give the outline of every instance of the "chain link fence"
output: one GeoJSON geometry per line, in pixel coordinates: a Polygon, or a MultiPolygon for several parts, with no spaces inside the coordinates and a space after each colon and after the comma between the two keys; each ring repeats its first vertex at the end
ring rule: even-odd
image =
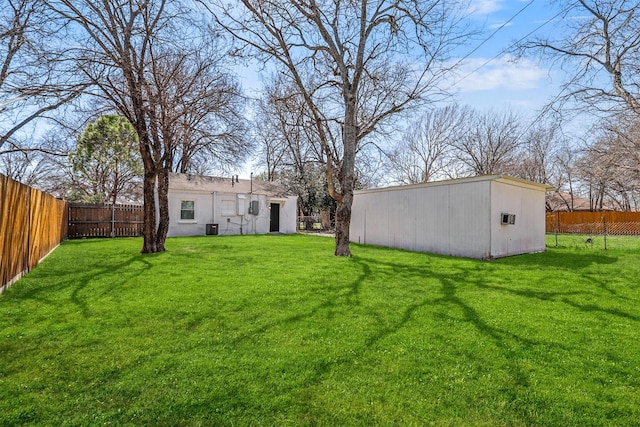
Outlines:
{"type": "Polygon", "coordinates": [[[546,219],[546,232],[554,236],[552,240],[555,246],[567,245],[579,248],[593,248],[610,249],[616,247],[620,248],[631,246],[637,246],[640,235],[640,212],[548,212],[546,219]]]}

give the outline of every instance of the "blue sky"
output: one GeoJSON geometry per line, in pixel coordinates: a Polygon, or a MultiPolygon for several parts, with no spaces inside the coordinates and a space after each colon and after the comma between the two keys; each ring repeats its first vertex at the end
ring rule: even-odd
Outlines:
{"type": "Polygon", "coordinates": [[[530,34],[534,35],[554,30],[554,19],[559,10],[550,7],[547,0],[483,0],[472,2],[476,9],[474,16],[478,23],[485,25],[485,37],[474,44],[470,44],[467,51],[460,51],[460,57],[464,57],[496,30],[493,36],[461,63],[459,74],[462,78],[455,80],[453,88],[457,93],[459,102],[480,109],[513,109],[527,115],[533,115],[551,99],[558,94],[563,77],[560,73],[550,69],[533,58],[522,58],[517,61],[505,51],[516,41],[530,34]]]}
{"type": "MultiPolygon", "coordinates": [[[[484,33],[474,41],[460,49],[454,63],[476,50],[459,64],[458,78],[446,83],[455,94],[459,103],[483,110],[492,108],[497,110],[512,109],[526,115],[533,115],[558,93],[562,78],[532,58],[525,58],[515,62],[514,58],[503,52],[516,41],[533,32],[548,31],[553,29],[553,22],[549,23],[557,13],[557,9],[549,7],[549,0],[471,0],[474,9],[473,20],[475,25],[484,27],[484,33]],[[494,32],[496,33],[478,48],[480,44],[494,32]]],[[[260,71],[243,67],[238,76],[243,87],[249,96],[258,96],[257,90],[260,86],[260,71]]]]}
{"type": "MultiPolygon", "coordinates": [[[[460,61],[457,77],[443,86],[448,84],[458,103],[483,111],[492,110],[499,112],[510,110],[525,118],[536,119],[541,109],[560,92],[560,86],[566,78],[559,70],[553,70],[533,57],[516,60],[506,52],[514,42],[526,36],[551,32],[556,30],[558,9],[550,6],[550,0],[470,0],[475,9],[472,15],[475,25],[484,27],[484,33],[475,40],[459,50],[453,63],[460,61]],[[494,32],[493,36],[483,43],[494,32]]],[[[259,96],[256,92],[260,85],[259,71],[245,68],[240,73],[241,83],[250,96],[259,96]]]]}

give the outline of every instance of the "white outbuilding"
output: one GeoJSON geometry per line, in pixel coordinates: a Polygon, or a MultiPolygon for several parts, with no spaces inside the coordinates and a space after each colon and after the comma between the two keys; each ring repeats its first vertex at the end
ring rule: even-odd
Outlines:
{"type": "Polygon", "coordinates": [[[168,199],[170,220],[168,236],[223,235],[237,234],[296,233],[297,196],[289,194],[281,185],[271,182],[233,178],[223,178],[171,173],[169,179],[168,199]]]}
{"type": "Polygon", "coordinates": [[[479,259],[490,259],[545,250],[545,193],[554,189],[546,185],[503,175],[491,175],[477,177],[356,191],[354,196],[350,234],[352,242],[479,259]]]}

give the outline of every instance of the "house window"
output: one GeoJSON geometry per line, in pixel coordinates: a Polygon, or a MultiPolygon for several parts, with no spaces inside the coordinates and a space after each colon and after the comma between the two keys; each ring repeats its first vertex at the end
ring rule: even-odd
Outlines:
{"type": "Polygon", "coordinates": [[[192,200],[182,200],[181,203],[180,219],[183,220],[194,220],[195,218],[195,202],[192,200]]]}
{"type": "Polygon", "coordinates": [[[224,216],[234,216],[236,215],[235,204],[235,200],[222,200],[222,210],[221,215],[224,216]]]}

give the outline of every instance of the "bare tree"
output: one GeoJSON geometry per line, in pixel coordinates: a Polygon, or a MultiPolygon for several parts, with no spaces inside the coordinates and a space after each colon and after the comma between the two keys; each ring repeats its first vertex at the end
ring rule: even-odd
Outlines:
{"type": "Polygon", "coordinates": [[[603,120],[594,133],[594,141],[584,148],[576,163],[576,174],[584,188],[584,193],[588,195],[592,210],[601,210],[605,208],[614,208],[627,211],[636,208],[639,194],[640,176],[640,159],[638,121],[634,116],[632,121],[628,116],[617,116],[615,121],[610,119],[603,120]]]}
{"type": "Polygon", "coordinates": [[[212,77],[212,66],[205,56],[198,57],[203,34],[191,15],[192,11],[182,7],[182,3],[174,0],[120,0],[116,2],[105,0],[46,0],[47,4],[60,16],[76,25],[70,33],[77,37],[68,54],[76,59],[78,68],[92,86],[91,94],[102,99],[132,124],[138,136],[140,154],[143,162],[144,234],[143,253],[163,251],[169,223],[168,190],[169,171],[174,167],[176,153],[180,151],[178,164],[188,169],[188,157],[203,150],[186,145],[187,141],[210,149],[219,136],[212,130],[216,127],[208,121],[216,99],[210,97],[217,94],[211,85],[206,85],[208,78],[212,77]]]}
{"type": "Polygon", "coordinates": [[[572,147],[565,143],[558,151],[556,158],[558,169],[556,177],[556,194],[563,202],[566,206],[568,211],[573,211],[575,206],[576,174],[576,160],[578,156],[576,150],[572,147]]]}
{"type": "Polygon", "coordinates": [[[280,181],[291,191],[298,196],[298,208],[304,216],[312,216],[328,206],[325,196],[327,187],[326,176],[322,172],[325,162],[315,129],[310,122],[310,115],[303,98],[296,87],[275,74],[263,87],[263,97],[256,103],[256,134],[261,147],[262,162],[267,168],[267,179],[280,181]]]}
{"type": "Polygon", "coordinates": [[[18,151],[10,153],[6,153],[0,157],[0,172],[6,176],[14,180],[33,187],[36,186],[39,180],[39,170],[35,166],[41,161],[42,153],[36,151],[32,152],[18,151]]]}
{"type": "Polygon", "coordinates": [[[349,231],[353,193],[356,182],[355,168],[358,146],[366,136],[378,130],[391,117],[425,97],[446,70],[442,66],[450,48],[463,42],[465,38],[458,17],[460,2],[440,0],[411,1],[365,0],[345,2],[337,0],[301,1],[243,0],[240,5],[213,0],[201,0],[218,20],[242,45],[263,58],[272,59],[278,68],[296,87],[306,105],[326,159],[326,173],[329,193],[337,202],[335,256],[350,256],[349,231]]]}
{"type": "Polygon", "coordinates": [[[551,184],[556,180],[557,170],[557,161],[558,151],[562,145],[560,126],[556,123],[537,123],[532,125],[519,137],[522,141],[522,146],[511,172],[514,176],[540,183],[551,184]]]}
{"type": "MultiPolygon", "coordinates": [[[[33,152],[43,148],[25,145],[25,139],[19,136],[26,128],[56,109],[79,96],[87,85],[76,79],[74,74],[68,71],[68,62],[64,60],[64,51],[56,46],[61,46],[59,34],[64,33],[64,23],[56,19],[40,0],[5,0],[0,8],[0,113],[3,118],[0,122],[0,155],[20,152],[33,152]]],[[[21,155],[13,156],[13,161],[21,155]]]]}
{"type": "Polygon", "coordinates": [[[132,124],[139,138],[139,147],[144,167],[143,193],[144,197],[144,233],[143,253],[164,251],[164,242],[168,221],[163,221],[163,215],[167,212],[161,212],[157,227],[155,192],[157,185],[159,204],[166,203],[166,189],[162,188],[164,181],[157,176],[169,176],[162,172],[166,153],[153,103],[149,96],[149,65],[152,61],[155,43],[161,41],[161,31],[169,26],[171,13],[166,9],[168,1],[146,2],[127,0],[122,2],[53,0],[47,2],[54,11],[79,27],[73,32],[79,36],[71,55],[78,59],[78,67],[96,88],[96,94],[107,100],[123,116],[132,124]]]}
{"type": "Polygon", "coordinates": [[[391,175],[396,183],[411,184],[430,181],[439,178],[452,177],[453,147],[463,136],[472,112],[469,108],[452,105],[425,114],[408,128],[404,137],[397,142],[389,154],[392,170],[391,175]]]}
{"type": "Polygon", "coordinates": [[[562,28],[558,31],[548,31],[546,36],[529,40],[520,46],[525,51],[535,50],[560,64],[562,68],[569,71],[570,79],[563,88],[564,95],[557,98],[561,101],[572,99],[578,100],[584,109],[594,113],[608,113],[615,109],[627,109],[640,116],[640,69],[637,65],[640,61],[640,10],[637,1],[623,0],[578,0],[569,2],[557,2],[563,11],[562,19],[558,20],[562,28]],[[602,79],[603,74],[609,79],[602,79]]]}
{"type": "Polygon", "coordinates": [[[283,80],[281,76],[276,75],[263,86],[263,97],[256,102],[256,118],[255,123],[256,135],[261,147],[261,154],[264,164],[267,168],[269,179],[275,179],[278,171],[283,168],[297,170],[302,178],[306,163],[324,163],[323,154],[314,128],[311,124],[311,118],[303,98],[294,85],[283,80]]]}
{"type": "Polygon", "coordinates": [[[171,162],[173,171],[183,173],[191,172],[197,161],[201,165],[207,164],[220,168],[243,159],[251,148],[250,139],[246,138],[247,130],[246,120],[243,116],[244,100],[239,87],[233,76],[222,68],[226,59],[219,51],[224,51],[215,40],[208,39],[186,51],[168,50],[160,54],[156,49],[155,60],[151,63],[153,82],[148,88],[152,91],[156,109],[155,116],[160,118],[165,140],[171,140],[171,144],[166,148],[171,151],[171,162]]]}
{"type": "Polygon", "coordinates": [[[483,175],[512,172],[522,141],[520,137],[520,119],[512,112],[497,113],[491,111],[484,113],[476,113],[466,121],[466,130],[463,136],[453,143],[458,160],[464,164],[468,175],[483,175]]]}

